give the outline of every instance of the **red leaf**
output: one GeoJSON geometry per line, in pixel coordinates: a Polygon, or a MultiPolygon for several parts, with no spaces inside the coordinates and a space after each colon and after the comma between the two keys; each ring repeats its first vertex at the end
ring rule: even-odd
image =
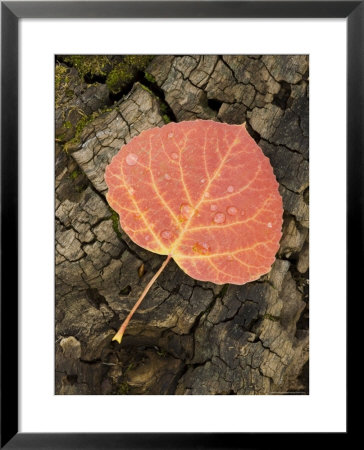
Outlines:
{"type": "Polygon", "coordinates": [[[105,179],[109,189],[107,199],[111,207],[119,213],[121,226],[135,243],[153,252],[168,255],[189,275],[195,279],[222,284],[228,283],[241,284],[255,280],[269,271],[279,247],[283,210],[277,182],[268,159],[246,130],[245,125],[231,125],[210,121],[199,120],[170,124],[142,132],[120,150],[106,170],[105,179]]]}
{"type": "Polygon", "coordinates": [[[112,208],[119,213],[121,226],[135,243],[155,253],[170,255],[185,272],[195,279],[222,284],[226,283],[241,284],[254,280],[269,271],[279,247],[282,222],[282,201],[270,162],[247,132],[245,126],[231,125],[210,121],[198,121],[171,123],[161,128],[154,128],[143,132],[120,150],[106,170],[105,179],[109,189],[107,199],[112,208]]]}

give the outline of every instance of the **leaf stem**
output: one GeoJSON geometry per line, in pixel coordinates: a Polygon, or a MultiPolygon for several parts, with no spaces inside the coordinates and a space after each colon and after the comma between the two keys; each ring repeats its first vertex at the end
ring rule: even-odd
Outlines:
{"type": "Polygon", "coordinates": [[[163,263],[160,268],[152,278],[147,285],[141,295],[128,315],[117,332],[112,339],[113,341],[116,340],[120,344],[124,333],[127,326],[133,315],[150,289],[151,287],[162,272],[170,260],[172,255],[168,255],[168,256],[163,263]]]}

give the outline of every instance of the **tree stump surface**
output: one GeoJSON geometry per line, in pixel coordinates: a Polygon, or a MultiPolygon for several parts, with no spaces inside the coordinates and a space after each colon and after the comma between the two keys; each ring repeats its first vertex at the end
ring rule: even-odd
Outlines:
{"type": "Polygon", "coordinates": [[[304,56],[193,56],[156,56],[144,70],[137,70],[118,96],[110,92],[104,76],[85,77],[59,56],[56,71],[56,394],[253,394],[308,393],[308,70],[308,58],[304,56]],[[145,129],[163,126],[167,121],[210,119],[233,124],[247,123],[247,129],[270,160],[279,183],[284,205],[283,233],[277,258],[270,273],[253,282],[240,286],[230,285],[222,286],[197,281],[184,274],[172,260],[156,282],[129,324],[121,346],[110,340],[165,257],[147,251],[134,244],[120,227],[118,217],[105,200],[104,170],[121,147],[145,129]]]}

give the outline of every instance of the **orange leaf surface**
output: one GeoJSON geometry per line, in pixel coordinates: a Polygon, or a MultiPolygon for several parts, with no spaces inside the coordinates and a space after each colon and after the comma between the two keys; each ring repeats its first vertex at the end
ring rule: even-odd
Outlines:
{"type": "Polygon", "coordinates": [[[279,247],[281,235],[283,207],[276,180],[269,160],[248,133],[244,125],[231,125],[210,121],[198,120],[171,124],[144,131],[122,148],[106,169],[105,178],[108,188],[107,200],[112,208],[119,213],[121,226],[134,242],[147,250],[172,257],[182,270],[193,278],[218,284],[232,283],[240,285],[255,280],[269,271],[279,247]]]}

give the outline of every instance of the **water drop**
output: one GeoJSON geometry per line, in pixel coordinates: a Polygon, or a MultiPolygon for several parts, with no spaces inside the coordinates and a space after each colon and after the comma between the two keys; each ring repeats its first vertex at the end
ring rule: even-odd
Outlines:
{"type": "Polygon", "coordinates": [[[232,192],[234,191],[234,187],[231,185],[230,184],[227,188],[227,192],[233,193],[232,192]]]}
{"type": "Polygon", "coordinates": [[[230,255],[228,255],[227,258],[229,261],[232,261],[233,259],[234,258],[230,255]]]}
{"type": "Polygon", "coordinates": [[[270,221],[267,225],[267,227],[272,228],[272,224],[270,221]]]}
{"type": "Polygon", "coordinates": [[[129,186],[128,191],[132,196],[135,192],[135,191],[132,187],[130,187],[129,186]]]}
{"type": "Polygon", "coordinates": [[[168,138],[172,138],[173,137],[173,133],[169,133],[168,136],[168,138]]]}
{"type": "Polygon", "coordinates": [[[236,215],[238,210],[237,209],[236,207],[232,206],[231,206],[227,208],[227,213],[230,215],[236,215]]]}
{"type": "Polygon", "coordinates": [[[206,198],[209,198],[210,196],[211,195],[207,192],[205,192],[204,195],[206,198]]]}
{"type": "Polygon", "coordinates": [[[218,207],[216,206],[218,205],[213,204],[210,206],[210,210],[212,211],[216,211],[218,207]]]}
{"type": "Polygon", "coordinates": [[[202,254],[204,255],[209,253],[210,249],[210,246],[205,242],[202,243],[196,242],[192,248],[192,249],[195,253],[202,254]]]}
{"type": "Polygon", "coordinates": [[[171,232],[167,230],[163,230],[161,233],[161,237],[167,240],[171,238],[172,234],[171,232]]]}
{"type": "Polygon", "coordinates": [[[205,183],[206,179],[204,178],[203,177],[200,181],[200,183],[203,183],[201,184],[205,183]]]}
{"type": "Polygon", "coordinates": [[[171,154],[171,158],[175,160],[178,159],[178,154],[174,152],[174,153],[171,154]]]}
{"type": "Polygon", "coordinates": [[[185,218],[189,218],[191,217],[193,212],[193,208],[190,205],[186,204],[182,204],[180,208],[180,210],[182,214],[185,218]]]}
{"type": "Polygon", "coordinates": [[[225,218],[226,218],[224,213],[216,213],[213,220],[215,221],[213,222],[220,224],[220,223],[224,223],[225,222],[225,218]]]}
{"type": "Polygon", "coordinates": [[[165,180],[170,180],[171,178],[169,174],[165,174],[164,176],[165,180]]]}
{"type": "Polygon", "coordinates": [[[130,166],[132,166],[136,164],[138,159],[138,157],[137,155],[133,153],[129,153],[126,157],[126,163],[130,166]]]}
{"type": "Polygon", "coordinates": [[[148,241],[150,238],[147,234],[145,237],[145,241],[148,241]]]}

